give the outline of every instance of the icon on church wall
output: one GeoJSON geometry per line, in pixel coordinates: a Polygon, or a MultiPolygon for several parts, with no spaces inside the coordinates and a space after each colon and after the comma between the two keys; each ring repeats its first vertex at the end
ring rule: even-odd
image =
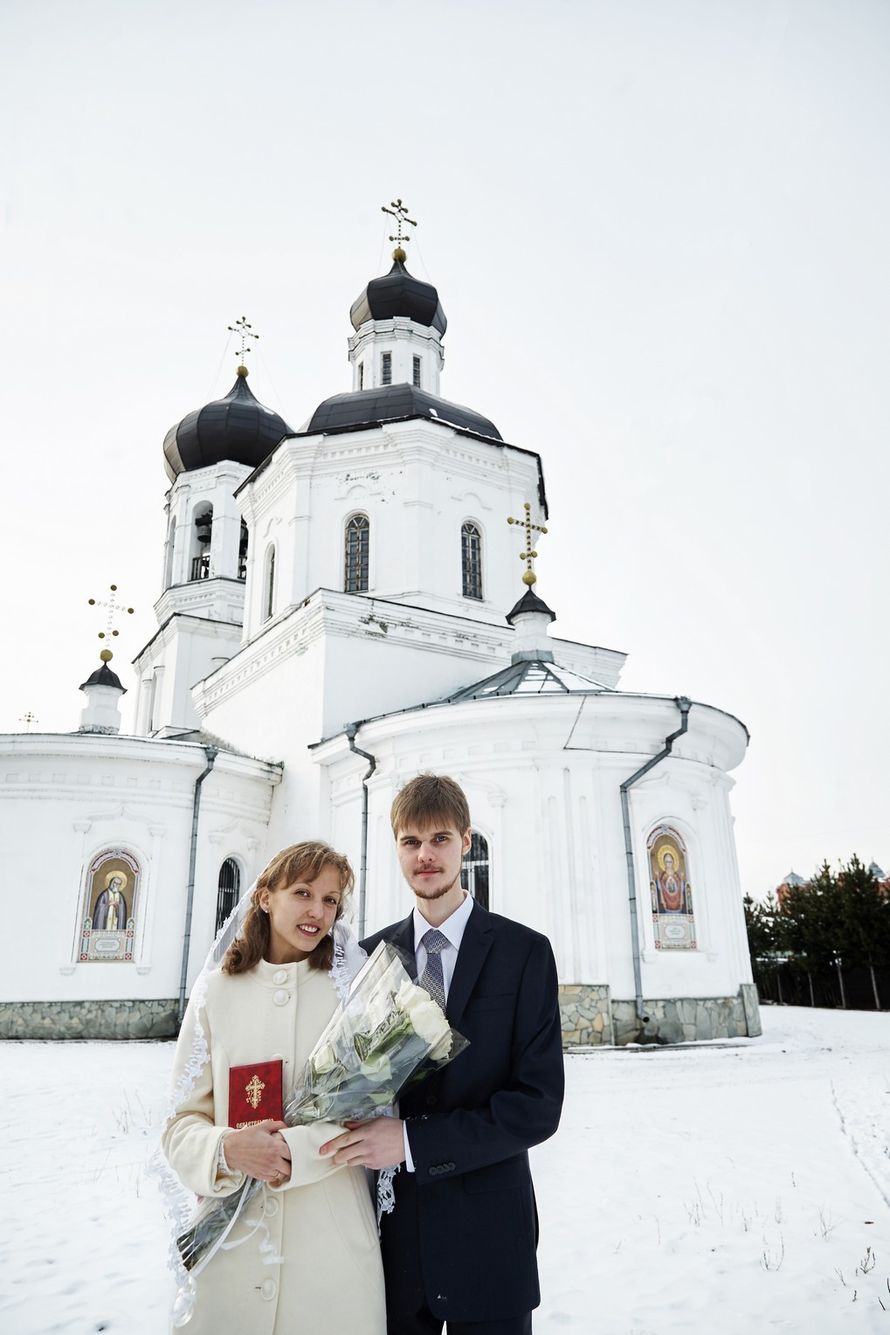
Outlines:
{"type": "Polygon", "coordinates": [[[79,954],[81,962],[100,961],[130,962],[133,958],[136,898],[139,876],[139,866],[135,859],[122,849],[101,853],[88,868],[85,902],[86,911],[81,928],[81,948],[79,954]]]}
{"type": "Polygon", "coordinates": [[[686,848],[678,832],[668,825],[661,825],[652,831],[647,842],[650,873],[650,889],[655,943],[656,949],[694,949],[696,945],[692,888],[689,881],[686,848]]]}

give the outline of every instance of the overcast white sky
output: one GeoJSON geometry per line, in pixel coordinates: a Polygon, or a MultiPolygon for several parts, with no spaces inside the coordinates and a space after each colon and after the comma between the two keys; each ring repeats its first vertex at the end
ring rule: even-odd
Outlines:
{"type": "Polygon", "coordinates": [[[557,635],[626,650],[625,689],[686,694],[737,714],[753,734],[733,798],[744,887],[759,897],[791,867],[807,875],[823,857],[890,861],[888,675],[888,310],[890,306],[890,5],[876,0],[513,0],[140,3],[136,0],[4,0],[0,8],[4,327],[0,417],[6,478],[4,624],[8,633],[0,671],[0,729],[17,732],[30,709],[44,731],[75,729],[98,645],[99,615],[85,604],[114,581],[135,606],[114,663],[131,686],[130,658],[153,631],[163,535],[162,437],[176,419],[230,388],[236,363],[225,327],[244,312],[262,334],[250,387],[298,429],[321,399],[347,387],[348,308],[366,280],[388,267],[382,202],[400,194],[420,221],[410,267],[437,284],[449,319],[442,394],[491,416],[507,440],[542,453],[553,527],[541,546],[539,590],[558,614],[557,635]]]}

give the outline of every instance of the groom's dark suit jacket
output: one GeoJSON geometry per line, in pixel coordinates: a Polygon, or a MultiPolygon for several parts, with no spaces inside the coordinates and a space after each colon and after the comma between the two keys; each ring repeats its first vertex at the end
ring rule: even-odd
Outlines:
{"type": "MultiPolygon", "coordinates": [[[[400,1115],[408,1120],[408,1137],[416,1172],[409,1174],[404,1166],[396,1176],[396,1208],[383,1219],[382,1244],[389,1312],[415,1312],[425,1303],[435,1316],[451,1321],[493,1321],[530,1312],[540,1301],[536,1263],[537,1219],[527,1149],[554,1134],[560,1117],[564,1080],[555,962],[548,939],[524,926],[474,905],[465,930],[448,994],[447,1018],[471,1043],[463,1053],[400,1099],[400,1115]]],[[[364,940],[369,953],[382,938],[401,950],[412,977],[415,972],[413,916],[364,940]]]]}

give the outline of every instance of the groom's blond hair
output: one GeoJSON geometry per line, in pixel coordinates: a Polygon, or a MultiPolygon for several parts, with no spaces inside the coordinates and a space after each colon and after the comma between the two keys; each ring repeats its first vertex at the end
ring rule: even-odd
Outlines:
{"type": "Polygon", "coordinates": [[[453,827],[462,835],[471,827],[471,820],[467,798],[458,783],[449,777],[426,773],[417,776],[406,783],[394,799],[391,810],[391,819],[393,834],[397,838],[401,830],[437,822],[453,827]]]}

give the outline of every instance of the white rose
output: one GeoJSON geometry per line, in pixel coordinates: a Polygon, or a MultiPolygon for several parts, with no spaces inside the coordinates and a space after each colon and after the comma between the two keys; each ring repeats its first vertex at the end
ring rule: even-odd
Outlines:
{"type": "Polygon", "coordinates": [[[440,1041],[431,1051],[429,1055],[430,1059],[434,1061],[440,1061],[449,1056],[453,1045],[453,1036],[449,1027],[440,1041]]]}
{"type": "Polygon", "coordinates": [[[433,1049],[432,1056],[448,1039],[448,1045],[441,1054],[445,1056],[450,1049],[450,1032],[448,1023],[442,1011],[425,990],[406,980],[400,987],[396,997],[397,1004],[406,1014],[416,1034],[433,1049]]]}

